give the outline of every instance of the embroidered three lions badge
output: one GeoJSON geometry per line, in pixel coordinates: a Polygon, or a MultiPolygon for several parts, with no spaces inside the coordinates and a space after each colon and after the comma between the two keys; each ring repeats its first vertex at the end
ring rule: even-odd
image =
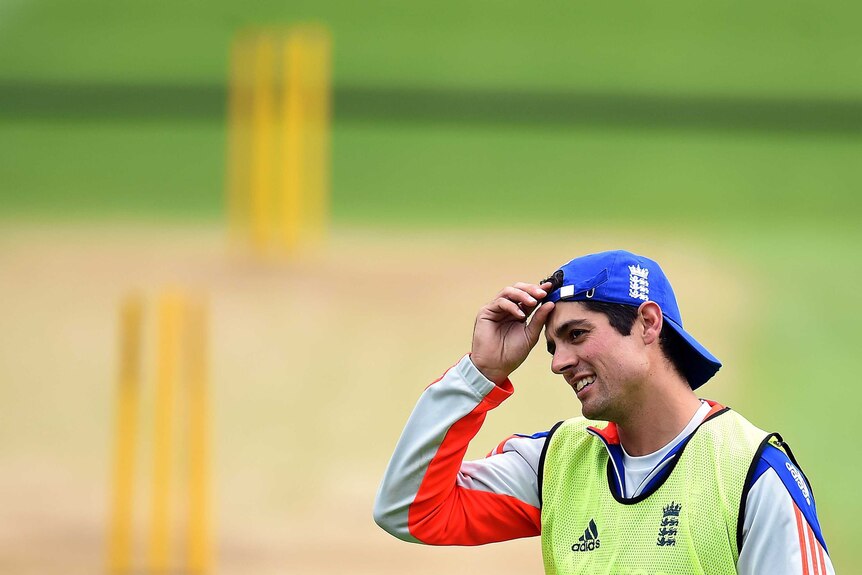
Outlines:
{"type": "Polygon", "coordinates": [[[657,546],[675,546],[679,522],[679,517],[681,510],[681,504],[677,504],[672,502],[663,508],[663,516],[660,525],[657,541],[657,546]]]}

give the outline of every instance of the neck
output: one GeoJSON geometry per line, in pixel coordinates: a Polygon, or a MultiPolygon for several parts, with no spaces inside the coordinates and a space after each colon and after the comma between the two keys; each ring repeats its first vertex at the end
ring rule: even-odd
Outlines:
{"type": "Polygon", "coordinates": [[[639,401],[634,409],[627,410],[625,418],[617,423],[620,441],[628,454],[635,456],[647,455],[660,449],[669,443],[684,429],[702,403],[684,381],[684,386],[665,392],[653,390],[644,401],[639,401]]]}

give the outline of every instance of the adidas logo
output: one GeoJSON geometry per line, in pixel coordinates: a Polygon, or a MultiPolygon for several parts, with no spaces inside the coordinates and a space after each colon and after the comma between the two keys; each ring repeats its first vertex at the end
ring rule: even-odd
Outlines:
{"type": "Polygon", "coordinates": [[[593,519],[591,519],[588,526],[583,535],[578,538],[579,542],[572,545],[572,551],[581,552],[592,551],[600,547],[600,541],[597,527],[593,519]]]}

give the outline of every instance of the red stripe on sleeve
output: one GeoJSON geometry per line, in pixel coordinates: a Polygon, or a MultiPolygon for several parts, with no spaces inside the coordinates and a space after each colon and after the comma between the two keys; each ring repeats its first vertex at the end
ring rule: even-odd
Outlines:
{"type": "Polygon", "coordinates": [[[469,546],[540,535],[540,510],[525,503],[511,496],[472,490],[456,487],[449,496],[434,510],[420,519],[411,506],[409,521],[409,528],[412,535],[424,543],[435,545],[460,545],[469,546]]]}
{"type": "Polygon", "coordinates": [[[824,557],[824,552],[822,547],[819,542],[815,542],[817,550],[817,554],[821,570],[822,575],[826,575],[827,574],[825,562],[824,557]]]}
{"type": "Polygon", "coordinates": [[[809,547],[811,556],[814,573],[814,575],[820,575],[819,570],[817,558],[817,550],[815,547],[819,548],[819,544],[816,540],[813,532],[806,522],[807,535],[809,543],[809,547]]]}
{"type": "Polygon", "coordinates": [[[411,534],[424,543],[436,545],[474,545],[536,535],[540,533],[540,510],[509,495],[465,489],[455,484],[467,446],[481,427],[487,412],[512,393],[511,383],[507,381],[502,385],[494,389],[467,415],[451,426],[431,461],[408,513],[408,527],[411,534]]]}
{"type": "Polygon", "coordinates": [[[796,520],[799,540],[802,563],[802,575],[809,575],[807,549],[805,538],[805,528],[807,524],[804,527],[801,513],[795,503],[793,504],[796,520]]]}

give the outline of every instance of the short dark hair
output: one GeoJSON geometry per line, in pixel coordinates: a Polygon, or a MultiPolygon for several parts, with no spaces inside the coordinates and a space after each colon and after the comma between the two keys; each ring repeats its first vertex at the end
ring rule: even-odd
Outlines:
{"type": "MultiPolygon", "coordinates": [[[[638,307],[622,304],[618,304],[596,301],[584,300],[584,305],[590,311],[604,314],[612,327],[624,336],[629,336],[638,313],[638,307]]],[[[685,344],[680,335],[665,322],[660,333],[659,340],[661,350],[677,372],[688,380],[689,356],[686,352],[685,344]]]]}

